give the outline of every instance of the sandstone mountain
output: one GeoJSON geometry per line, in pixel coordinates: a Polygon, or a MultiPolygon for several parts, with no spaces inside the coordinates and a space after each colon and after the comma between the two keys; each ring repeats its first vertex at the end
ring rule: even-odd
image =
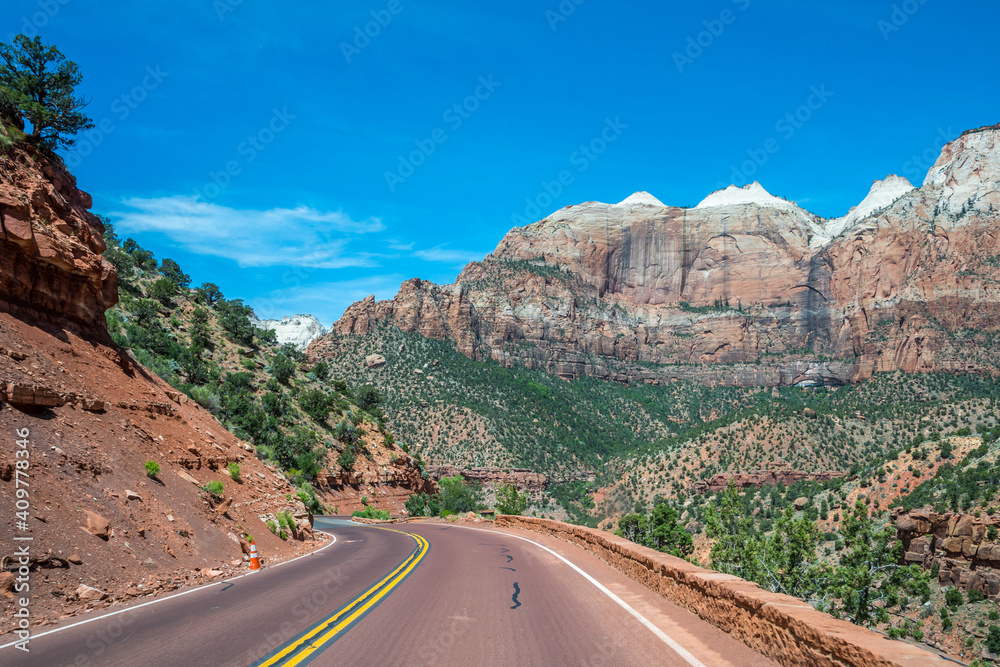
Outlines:
{"type": "MultiPolygon", "coordinates": [[[[589,376],[612,380],[658,384],[677,379],[741,386],[835,385],[867,379],[876,371],[942,371],[999,373],[996,338],[1000,321],[1000,239],[996,226],[1000,208],[1000,125],[969,131],[947,145],[920,189],[895,175],[876,183],[863,202],[842,218],[826,220],[767,192],[758,184],[716,192],[692,209],[665,206],[649,193],[638,193],[618,204],[587,203],[565,208],[536,223],[510,231],[491,255],[466,267],[453,285],[440,286],[415,278],[404,283],[394,300],[377,302],[371,297],[349,307],[330,335],[364,335],[381,324],[453,343],[466,357],[543,370],[567,379],[589,376]]],[[[323,337],[311,345],[315,354],[324,350],[323,337]]]]}

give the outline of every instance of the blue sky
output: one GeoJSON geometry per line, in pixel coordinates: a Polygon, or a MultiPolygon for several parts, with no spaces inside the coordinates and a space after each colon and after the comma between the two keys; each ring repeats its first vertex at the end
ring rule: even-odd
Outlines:
{"type": "Polygon", "coordinates": [[[215,281],[230,298],[244,298],[265,318],[308,311],[330,325],[351,302],[372,293],[387,299],[411,276],[451,283],[465,263],[488,254],[510,228],[583,200],[616,201],[646,189],[669,205],[693,205],[718,187],[758,180],[770,191],[827,218],[842,215],[865,196],[873,180],[897,172],[919,185],[943,144],[966,129],[1000,121],[1000,92],[994,81],[1000,46],[995,34],[1000,8],[995,2],[846,0],[834,3],[746,0],[677,3],[582,0],[482,3],[399,0],[281,3],[258,0],[182,0],[124,5],[104,0],[7,0],[2,40],[19,32],[40,34],[81,66],[96,130],[81,138],[75,153],[66,156],[82,188],[94,194],[95,207],[157,256],[175,258],[196,282],[215,281]]]}

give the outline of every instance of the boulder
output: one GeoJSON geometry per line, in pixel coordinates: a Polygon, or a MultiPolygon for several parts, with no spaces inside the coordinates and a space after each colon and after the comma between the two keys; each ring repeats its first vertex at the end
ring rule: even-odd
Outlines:
{"type": "Polygon", "coordinates": [[[101,412],[105,411],[105,402],[102,400],[94,398],[83,398],[80,403],[83,410],[91,412],[101,412]]]}
{"type": "Polygon", "coordinates": [[[941,548],[951,554],[957,554],[962,552],[962,544],[963,542],[961,537],[947,537],[942,541],[941,548]]]}
{"type": "Polygon", "coordinates": [[[983,575],[984,583],[988,597],[992,598],[1000,594],[1000,575],[995,572],[988,572],[983,575]]]}
{"type": "Polygon", "coordinates": [[[980,545],[976,555],[980,560],[984,560],[994,562],[1000,562],[1000,545],[997,545],[988,543],[980,545]]]}
{"type": "Polygon", "coordinates": [[[134,491],[127,489],[126,488],[125,493],[126,499],[130,501],[142,501],[141,495],[134,491]]]}
{"type": "Polygon", "coordinates": [[[77,565],[81,565],[83,562],[80,556],[74,553],[66,559],[72,564],[77,565]]]}
{"type": "Polygon", "coordinates": [[[26,408],[44,408],[59,407],[65,404],[65,399],[54,391],[46,387],[13,383],[0,384],[0,399],[13,405],[26,408]]]}
{"type": "Polygon", "coordinates": [[[949,536],[971,537],[973,530],[973,525],[974,517],[971,515],[960,515],[954,518],[954,523],[950,525],[949,536]]]}
{"type": "Polygon", "coordinates": [[[178,476],[187,481],[197,486],[199,484],[198,480],[186,472],[182,470],[177,472],[178,476]]]}
{"type": "Polygon", "coordinates": [[[380,354],[373,354],[367,356],[365,360],[365,366],[370,369],[382,367],[386,365],[386,360],[384,356],[380,354]]]}
{"type": "Polygon", "coordinates": [[[91,534],[106,540],[110,537],[110,522],[102,516],[92,511],[85,511],[87,524],[86,529],[91,534]]]}
{"type": "Polygon", "coordinates": [[[98,589],[88,586],[84,584],[80,584],[74,591],[72,595],[76,598],[82,601],[98,601],[106,599],[109,595],[107,593],[98,589]]]}
{"type": "Polygon", "coordinates": [[[180,392],[174,391],[166,391],[165,393],[169,400],[170,400],[177,404],[183,404],[187,399],[186,395],[180,392]]]}
{"type": "Polygon", "coordinates": [[[314,539],[314,534],[313,529],[308,520],[301,520],[296,522],[295,536],[298,541],[309,541],[314,539]]]}
{"type": "Polygon", "coordinates": [[[962,554],[968,559],[972,559],[976,557],[978,550],[978,545],[974,544],[971,537],[964,537],[963,539],[962,554]]]}
{"type": "Polygon", "coordinates": [[[911,540],[908,550],[912,552],[923,554],[928,554],[932,551],[931,547],[932,541],[929,536],[925,535],[911,540]]]}
{"type": "Polygon", "coordinates": [[[685,531],[692,535],[702,532],[703,528],[702,524],[697,521],[691,521],[685,525],[685,531]]]}
{"type": "Polygon", "coordinates": [[[222,515],[226,515],[233,503],[233,499],[230,498],[223,501],[215,510],[217,514],[222,515]]]}
{"type": "Polygon", "coordinates": [[[8,597],[13,597],[13,588],[15,584],[15,576],[13,573],[6,571],[2,571],[0,574],[0,592],[8,597]]]}
{"type": "Polygon", "coordinates": [[[801,511],[809,504],[809,499],[805,497],[798,497],[793,502],[793,506],[796,511],[801,511]]]}

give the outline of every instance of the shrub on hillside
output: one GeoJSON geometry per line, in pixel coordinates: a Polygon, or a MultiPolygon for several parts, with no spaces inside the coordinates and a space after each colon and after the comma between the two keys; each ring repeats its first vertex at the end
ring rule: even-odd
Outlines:
{"type": "Polygon", "coordinates": [[[507,515],[519,515],[523,514],[527,507],[528,501],[527,493],[522,493],[518,491],[517,487],[512,484],[507,484],[502,486],[497,490],[496,499],[496,509],[497,513],[507,515]]]}
{"type": "Polygon", "coordinates": [[[270,373],[273,378],[283,385],[287,385],[290,379],[294,376],[296,368],[295,364],[288,356],[279,353],[272,357],[270,365],[270,373]]]}
{"type": "Polygon", "coordinates": [[[312,367],[310,372],[315,376],[317,380],[324,381],[328,379],[329,375],[329,364],[324,361],[317,361],[312,367]]]}
{"type": "Polygon", "coordinates": [[[385,401],[384,396],[374,387],[370,385],[365,385],[355,391],[355,399],[359,407],[365,411],[370,411],[385,401]]]}
{"type": "Polygon", "coordinates": [[[221,497],[224,490],[223,482],[216,480],[208,482],[200,488],[205,492],[217,497],[221,497]]]}
{"type": "Polygon", "coordinates": [[[366,506],[364,510],[359,510],[352,513],[352,517],[357,517],[369,519],[384,520],[389,520],[391,517],[389,510],[380,510],[376,509],[371,506],[366,506]]]}
{"type": "Polygon", "coordinates": [[[250,317],[253,313],[252,309],[239,299],[232,300],[220,299],[215,306],[216,310],[218,323],[228,335],[232,341],[247,347],[252,347],[254,339],[255,328],[250,321],[250,317]]]}
{"type": "Polygon", "coordinates": [[[356,455],[350,447],[348,447],[341,451],[337,458],[337,464],[346,471],[352,471],[356,460],[356,455]]]}
{"type": "Polygon", "coordinates": [[[456,514],[479,511],[482,507],[482,490],[479,484],[467,482],[460,474],[452,477],[444,477],[438,483],[440,491],[438,495],[442,511],[449,511],[456,514]]]}
{"type": "Polygon", "coordinates": [[[189,287],[191,282],[191,277],[183,273],[179,265],[173,259],[163,259],[161,263],[160,270],[161,275],[172,283],[176,289],[185,289],[189,287]]]}
{"type": "Polygon", "coordinates": [[[321,390],[316,389],[303,392],[299,395],[298,402],[303,411],[313,419],[320,423],[325,423],[329,415],[332,399],[328,394],[321,390]]]}
{"type": "Polygon", "coordinates": [[[208,387],[204,386],[195,386],[190,389],[189,393],[190,397],[207,410],[217,415],[221,411],[222,403],[220,397],[208,387]]]}

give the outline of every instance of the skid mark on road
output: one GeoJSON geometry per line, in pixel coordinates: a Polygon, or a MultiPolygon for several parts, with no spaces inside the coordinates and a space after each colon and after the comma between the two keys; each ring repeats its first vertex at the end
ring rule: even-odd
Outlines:
{"type": "MultiPolygon", "coordinates": [[[[552,549],[530,539],[516,535],[509,535],[515,539],[529,543],[553,556],[575,571],[657,636],[664,643],[689,664],[693,667],[707,667],[689,651],[664,632],[600,582],[569,560],[552,549]]],[[[463,526],[461,529],[498,534],[504,534],[487,529],[463,526]]]]}
{"type": "Polygon", "coordinates": [[[515,604],[511,608],[512,610],[516,609],[522,605],[519,600],[520,590],[519,583],[515,581],[513,585],[514,591],[512,599],[515,604]]]}

